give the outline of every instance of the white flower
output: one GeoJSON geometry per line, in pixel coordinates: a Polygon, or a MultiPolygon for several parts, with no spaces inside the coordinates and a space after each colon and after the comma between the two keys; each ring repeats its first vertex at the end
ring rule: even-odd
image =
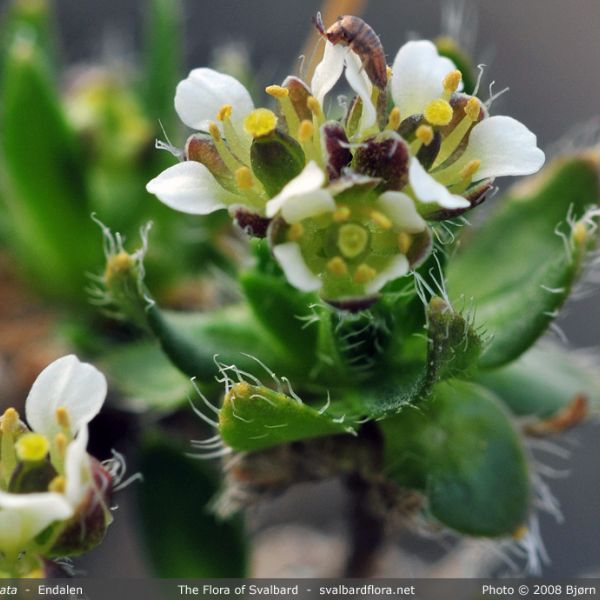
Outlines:
{"type": "Polygon", "coordinates": [[[27,420],[32,430],[45,436],[51,440],[62,430],[57,418],[57,409],[64,409],[68,415],[71,434],[74,435],[97,415],[106,397],[107,385],[104,375],[90,364],[80,362],[76,356],[68,355],[53,362],[40,373],[29,392],[25,407],[27,420]]]}
{"type": "Polygon", "coordinates": [[[288,281],[294,286],[300,290],[306,292],[317,291],[321,286],[321,281],[319,277],[312,273],[306,264],[301,251],[299,244],[292,242],[287,242],[282,244],[276,245],[273,249],[273,254],[278,261],[284,272],[288,281]]]}
{"type": "Polygon", "coordinates": [[[443,208],[452,209],[468,208],[470,204],[466,199],[459,195],[453,194],[449,192],[446,186],[439,183],[433,177],[427,173],[416,157],[412,157],[410,162],[409,171],[409,181],[415,195],[418,200],[423,203],[434,203],[443,208]]]}
{"type": "Polygon", "coordinates": [[[87,426],[82,426],[76,439],[70,443],[66,451],[65,464],[65,476],[66,482],[65,493],[65,497],[71,506],[76,509],[83,499],[92,481],[90,457],[87,452],[87,445],[89,436],[87,426]]]}

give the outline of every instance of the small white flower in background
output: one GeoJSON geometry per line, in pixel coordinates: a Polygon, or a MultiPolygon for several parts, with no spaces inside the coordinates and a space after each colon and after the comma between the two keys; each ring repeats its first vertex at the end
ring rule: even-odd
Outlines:
{"type": "Polygon", "coordinates": [[[86,449],[88,439],[87,424],[100,412],[108,389],[104,375],[91,365],[79,361],[73,354],[56,360],[43,370],[34,382],[25,404],[25,411],[30,430],[19,418],[17,411],[11,408],[7,409],[0,419],[0,435],[2,447],[0,463],[0,572],[17,573],[21,564],[31,569],[37,548],[35,537],[54,523],[66,522],[75,515],[83,499],[93,484],[91,461],[86,449]],[[22,489],[23,482],[20,478],[24,466],[41,474],[39,481],[46,481],[45,489],[22,489]]]}

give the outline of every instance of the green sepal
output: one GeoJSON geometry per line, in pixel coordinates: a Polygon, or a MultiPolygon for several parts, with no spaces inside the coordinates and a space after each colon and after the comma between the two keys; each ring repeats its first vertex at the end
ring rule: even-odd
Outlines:
{"type": "Polygon", "coordinates": [[[48,491],[48,486],[57,473],[53,466],[47,459],[37,461],[26,461],[17,463],[17,465],[11,476],[8,491],[12,493],[19,493],[24,494],[48,491]]]}
{"type": "Polygon", "coordinates": [[[219,414],[219,431],[224,442],[229,446],[237,450],[246,451],[260,450],[284,443],[323,436],[339,434],[353,434],[355,429],[334,419],[325,413],[303,403],[299,399],[265,387],[246,383],[237,383],[226,395],[219,414]]]}
{"type": "Polygon", "coordinates": [[[305,164],[305,156],[301,146],[295,139],[275,128],[271,133],[255,138],[252,143],[251,150],[251,163],[253,172],[262,184],[270,197],[277,195],[286,184],[301,172],[305,164]]]}
{"type": "Polygon", "coordinates": [[[599,196],[597,165],[591,157],[575,156],[552,162],[541,174],[513,189],[491,214],[485,224],[465,239],[464,249],[455,256],[448,266],[448,291],[454,302],[462,298],[474,305],[478,323],[493,337],[479,362],[484,368],[498,367],[516,358],[529,348],[547,328],[568,296],[588,253],[595,244],[597,237],[590,231],[586,232],[583,239],[573,234],[567,220],[574,222],[581,218],[587,209],[597,201],[599,196]],[[564,239],[556,233],[557,228],[562,231],[564,239]]]}
{"type": "Polygon", "coordinates": [[[428,506],[432,516],[450,528],[469,535],[492,537],[513,534],[526,520],[529,504],[529,483],[526,457],[519,438],[499,401],[491,392],[471,383],[454,380],[436,385],[429,402],[418,410],[406,410],[392,419],[385,420],[380,423],[385,439],[385,475],[399,486],[423,491],[428,500],[428,506]]]}
{"type": "Polygon", "coordinates": [[[246,549],[240,522],[236,520],[223,522],[210,512],[209,505],[218,490],[218,481],[206,463],[186,457],[181,449],[157,435],[146,437],[142,444],[139,468],[144,477],[144,481],[136,485],[139,502],[139,516],[145,547],[154,575],[163,578],[233,578],[246,576],[246,549]]]}
{"type": "Polygon", "coordinates": [[[584,397],[591,406],[600,406],[600,377],[595,370],[586,366],[584,361],[577,355],[567,351],[555,344],[546,343],[535,346],[514,363],[498,369],[480,371],[475,377],[476,381],[494,392],[509,408],[516,416],[535,416],[541,418],[551,417],[565,408],[578,396],[584,397]]]}

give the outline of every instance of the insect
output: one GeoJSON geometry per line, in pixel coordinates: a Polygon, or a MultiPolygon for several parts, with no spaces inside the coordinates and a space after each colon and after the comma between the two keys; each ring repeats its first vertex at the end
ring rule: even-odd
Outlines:
{"type": "Polygon", "coordinates": [[[363,67],[372,84],[381,90],[385,90],[387,83],[387,68],[384,50],[379,38],[373,29],[359,17],[348,15],[338,17],[337,21],[326,30],[320,12],[313,19],[315,26],[321,35],[334,45],[340,44],[349,47],[360,59],[363,67]]]}

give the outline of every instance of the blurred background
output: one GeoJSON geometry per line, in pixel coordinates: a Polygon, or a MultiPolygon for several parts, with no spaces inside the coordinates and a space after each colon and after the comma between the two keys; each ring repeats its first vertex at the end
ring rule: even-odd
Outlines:
{"type": "MultiPolygon", "coordinates": [[[[600,124],[591,120],[600,114],[600,79],[598,72],[600,5],[596,0],[579,0],[575,3],[558,0],[481,0],[465,4],[468,17],[463,24],[462,40],[477,62],[486,64],[483,91],[495,79],[494,92],[509,86],[511,90],[496,101],[492,112],[510,114],[537,133],[541,148],[548,148],[576,125],[586,124],[577,134],[598,143],[600,124]]],[[[186,0],[184,4],[185,53],[183,71],[215,62],[217,51],[230,44],[232,60],[247,61],[261,86],[279,82],[285,75],[299,68],[299,57],[311,28],[311,18],[321,6],[317,0],[299,2],[224,0],[186,0]]],[[[569,471],[569,475],[552,481],[552,489],[560,501],[565,523],[542,518],[542,535],[552,563],[544,569],[544,575],[569,576],[600,574],[600,480],[597,461],[600,454],[600,426],[588,423],[560,442],[570,452],[570,458],[553,465],[569,471]]],[[[63,63],[74,68],[101,63],[120,74],[135,69],[143,43],[143,27],[148,16],[146,0],[54,0],[54,9],[63,63]]],[[[335,570],[335,548],[344,546],[343,503],[335,483],[304,486],[263,508],[251,518],[252,527],[260,533],[266,525],[310,523],[310,530],[272,529],[268,542],[271,552],[261,554],[260,543],[254,557],[256,572],[267,575],[275,572],[277,565],[267,563],[276,554],[284,567],[296,559],[284,542],[291,534],[297,537],[296,554],[312,554],[314,564],[330,561],[335,570]]],[[[397,48],[409,37],[433,38],[448,31],[448,11],[458,3],[429,0],[374,0],[365,3],[364,18],[379,34],[391,64],[397,48]]],[[[75,565],[95,577],[132,577],[148,574],[143,547],[131,523],[137,519],[134,487],[145,484],[135,483],[116,497],[119,508],[104,544],[75,565]]],[[[573,348],[596,348],[600,339],[600,295],[594,293],[568,306],[558,323],[573,348]]],[[[391,548],[381,570],[387,576],[410,571],[410,559],[391,548]]],[[[13,346],[5,338],[0,344],[6,379],[10,377],[13,346]]],[[[185,139],[175,126],[168,128],[175,112],[161,116],[173,144],[180,147],[185,139]]],[[[416,552],[437,557],[443,550],[438,544],[412,541],[416,552]]],[[[22,300],[18,293],[2,309],[10,320],[11,302],[18,308],[22,300]]],[[[63,83],[67,86],[76,71],[66,72],[63,83]]],[[[8,1],[0,0],[1,15],[7,10],[8,1]]],[[[43,311],[33,313],[43,321],[43,311]]],[[[197,543],[211,544],[208,538],[197,543]]]]}

